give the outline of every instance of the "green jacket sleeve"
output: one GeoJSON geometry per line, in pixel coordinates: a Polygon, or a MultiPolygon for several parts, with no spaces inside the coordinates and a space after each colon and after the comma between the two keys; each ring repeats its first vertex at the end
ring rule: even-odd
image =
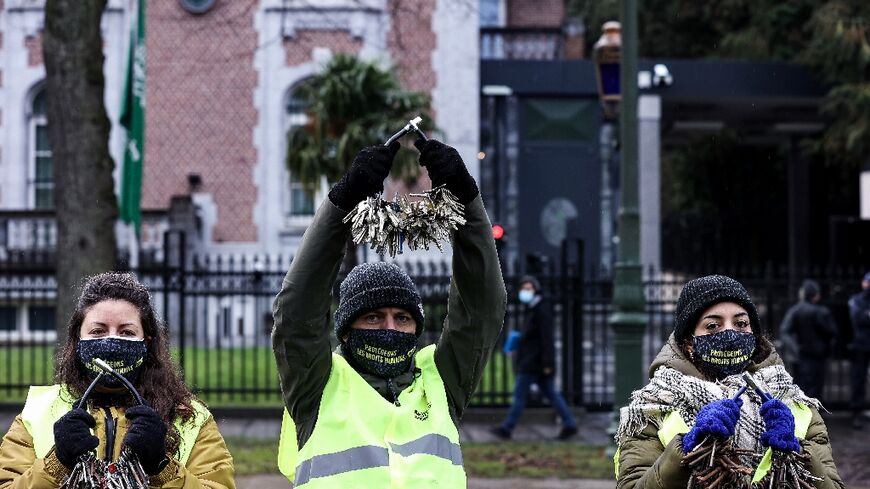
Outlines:
{"type": "Polygon", "coordinates": [[[282,288],[275,301],[273,310],[274,322],[272,341],[280,380],[284,403],[297,428],[297,443],[301,448],[310,436],[315,424],[323,390],[328,380],[331,368],[331,355],[330,336],[328,328],[331,299],[331,288],[336,278],[344,253],[349,228],[341,221],[346,214],[327,199],[318,210],[312,223],[305,232],[302,242],[283,281],[282,288]]]}
{"type": "Polygon", "coordinates": [[[490,224],[479,195],[466,206],[466,224],[453,233],[452,279],[449,295],[447,317],[435,353],[435,362],[444,383],[451,408],[451,416],[457,424],[480,381],[484,367],[492,350],[502,327],[506,304],[506,293],[490,224]]]}
{"type": "Polygon", "coordinates": [[[845,487],[833,460],[831,447],[826,426],[820,414],[816,409],[812,409],[813,413],[805,439],[801,441],[802,449],[807,451],[811,455],[812,465],[811,471],[814,475],[824,479],[815,483],[815,487],[821,489],[841,489],[845,487]]]}
{"type": "Polygon", "coordinates": [[[651,423],[638,434],[625,440],[620,444],[619,459],[619,472],[617,480],[617,489],[683,489],[687,487],[689,478],[691,473],[687,467],[681,466],[682,450],[682,435],[675,436],[664,448],[658,436],[658,428],[651,423]]]}

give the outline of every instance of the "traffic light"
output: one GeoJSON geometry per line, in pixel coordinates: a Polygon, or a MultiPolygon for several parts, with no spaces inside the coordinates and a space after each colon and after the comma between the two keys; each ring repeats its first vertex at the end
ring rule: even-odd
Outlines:
{"type": "Polygon", "coordinates": [[[495,243],[497,253],[501,262],[502,257],[503,247],[505,239],[505,229],[499,224],[492,224],[492,232],[495,243]]]}
{"type": "Polygon", "coordinates": [[[505,232],[504,228],[501,225],[497,224],[493,224],[492,227],[492,231],[494,240],[498,243],[504,238],[505,232]]]}

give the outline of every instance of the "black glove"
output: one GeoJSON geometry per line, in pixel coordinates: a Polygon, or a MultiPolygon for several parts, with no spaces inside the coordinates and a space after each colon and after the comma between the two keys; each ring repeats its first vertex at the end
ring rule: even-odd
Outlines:
{"type": "Polygon", "coordinates": [[[472,201],[479,193],[478,187],[468,171],[458,152],[453,147],[446,145],[435,139],[424,140],[418,139],[414,144],[420,152],[420,164],[427,168],[428,173],[434,187],[444,185],[453,193],[462,204],[466,204],[472,201]]]}
{"type": "Polygon", "coordinates": [[[389,174],[394,158],[400,147],[400,142],[395,142],[388,147],[383,145],[364,148],[355,157],[350,168],[333,187],[328,194],[330,201],[337,207],[345,211],[350,211],[360,202],[369,196],[383,191],[383,182],[389,174]]]}
{"type": "Polygon", "coordinates": [[[131,422],[123,442],[127,446],[136,454],[145,472],[150,475],[155,475],[161,471],[168,459],[166,453],[166,438],[167,428],[162,418],[151,407],[144,405],[138,405],[127,409],[125,415],[131,422]]]}
{"type": "Polygon", "coordinates": [[[96,421],[85,409],[77,408],[67,413],[55,422],[53,427],[55,442],[55,455],[60,462],[69,469],[73,468],[81,455],[97,448],[99,441],[97,437],[91,434],[90,429],[96,427],[96,421]]]}

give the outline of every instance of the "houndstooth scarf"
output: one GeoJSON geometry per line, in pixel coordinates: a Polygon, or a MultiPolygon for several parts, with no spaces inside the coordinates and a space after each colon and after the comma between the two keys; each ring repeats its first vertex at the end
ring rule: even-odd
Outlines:
{"type": "MultiPolygon", "coordinates": [[[[710,402],[733,397],[740,388],[745,385],[742,374],[729,376],[716,382],[707,381],[693,376],[684,374],[670,367],[662,367],[657,369],[649,383],[644,387],[632,393],[629,405],[620,409],[620,424],[615,437],[619,445],[627,437],[638,435],[649,423],[659,426],[665,415],[677,410],[688,426],[692,426],[700,409],[710,402]]],[[[781,364],[761,368],[750,374],[761,389],[784,402],[797,401],[817,409],[821,407],[818,400],[805,395],[781,364]]],[[[761,452],[760,436],[765,427],[759,411],[762,400],[750,387],[742,396],[743,404],[733,440],[737,448],[761,452]]]]}

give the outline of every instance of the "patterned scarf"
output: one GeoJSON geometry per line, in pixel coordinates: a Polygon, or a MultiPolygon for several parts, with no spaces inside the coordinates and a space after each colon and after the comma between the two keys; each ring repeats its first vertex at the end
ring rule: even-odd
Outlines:
{"type": "MultiPolygon", "coordinates": [[[[650,423],[658,427],[667,413],[677,410],[688,426],[692,426],[700,409],[712,401],[733,397],[745,383],[740,374],[730,376],[715,382],[708,381],[684,374],[672,368],[663,366],[657,369],[649,383],[644,387],[633,392],[628,406],[621,409],[619,427],[615,437],[620,446],[625,438],[637,435],[650,423]]],[[[817,409],[821,407],[818,400],[805,395],[781,364],[761,368],[750,374],[759,387],[787,404],[797,401],[817,409]]],[[[760,436],[765,428],[759,410],[762,400],[750,387],[742,396],[743,404],[734,437],[736,448],[752,450],[757,453],[762,451],[760,436]]]]}

